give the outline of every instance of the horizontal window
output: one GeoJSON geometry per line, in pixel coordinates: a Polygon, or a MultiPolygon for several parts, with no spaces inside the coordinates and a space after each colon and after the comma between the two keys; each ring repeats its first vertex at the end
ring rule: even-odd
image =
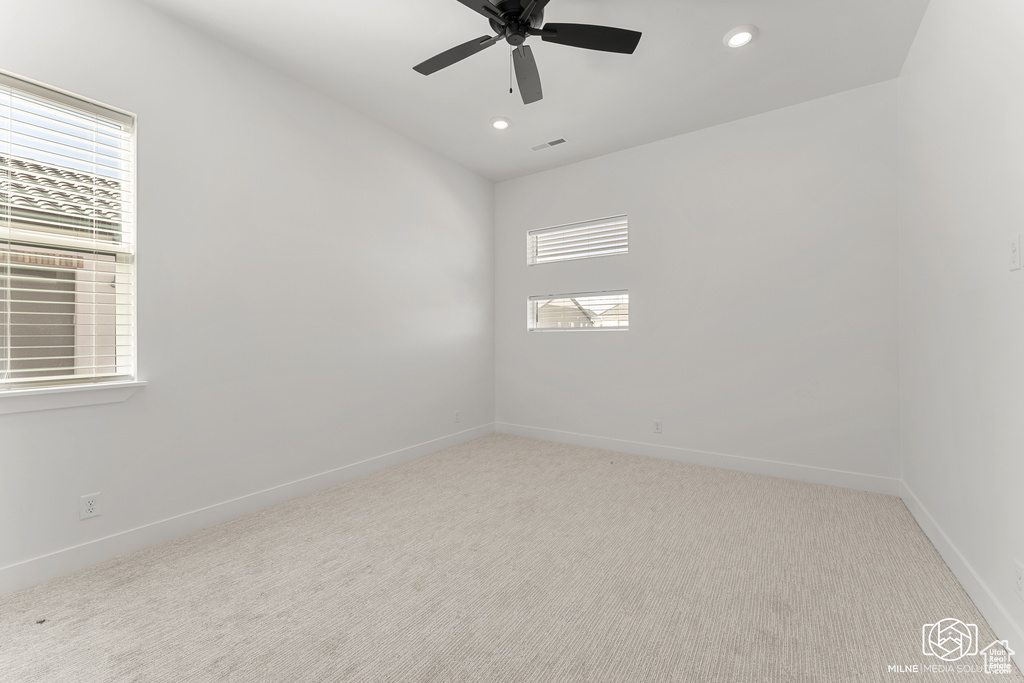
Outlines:
{"type": "Polygon", "coordinates": [[[553,262],[622,254],[628,253],[628,220],[625,215],[610,218],[530,231],[528,233],[528,261],[530,265],[553,262]]]}
{"type": "Polygon", "coordinates": [[[134,379],[135,367],[135,278],[133,117],[56,90],[0,73],[0,391],[134,379]]]}
{"type": "Polygon", "coordinates": [[[628,330],[629,318],[628,308],[629,298],[627,290],[539,296],[530,297],[528,303],[528,330],[541,330],[582,331],[589,330],[628,330]]]}

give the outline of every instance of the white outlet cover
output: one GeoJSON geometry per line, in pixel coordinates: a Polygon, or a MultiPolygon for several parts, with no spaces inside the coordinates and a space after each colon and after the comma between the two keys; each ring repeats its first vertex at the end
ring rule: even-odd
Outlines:
{"type": "Polygon", "coordinates": [[[83,520],[101,515],[101,494],[98,492],[85,495],[80,498],[80,519],[83,520]]]}

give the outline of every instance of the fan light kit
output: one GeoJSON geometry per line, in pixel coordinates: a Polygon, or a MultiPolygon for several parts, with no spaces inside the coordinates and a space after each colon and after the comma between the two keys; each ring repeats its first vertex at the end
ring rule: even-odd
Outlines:
{"type": "Polygon", "coordinates": [[[491,119],[491,123],[492,127],[498,130],[504,130],[509,127],[511,122],[508,118],[502,117],[496,117],[491,119]]]}
{"type": "Polygon", "coordinates": [[[555,23],[543,24],[544,9],[549,0],[459,0],[458,2],[488,19],[492,30],[497,35],[484,35],[445,51],[412,68],[420,74],[429,75],[471,56],[503,40],[513,47],[512,61],[523,102],[528,105],[543,98],[539,73],[531,48],[524,44],[529,36],[539,36],[545,41],[591,50],[630,54],[636,49],[642,34],[632,30],[585,24],[555,23]]]}
{"type": "Polygon", "coordinates": [[[748,44],[757,36],[758,30],[756,26],[750,25],[742,25],[733,29],[726,34],[723,40],[724,44],[731,48],[739,48],[748,44]]]}

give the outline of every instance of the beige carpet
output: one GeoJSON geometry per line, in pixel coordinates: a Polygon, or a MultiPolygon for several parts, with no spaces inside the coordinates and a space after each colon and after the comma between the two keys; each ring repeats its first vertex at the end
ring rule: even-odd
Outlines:
{"type": "Polygon", "coordinates": [[[502,435],[493,435],[35,586],[0,598],[0,679],[7,681],[611,681],[834,682],[861,681],[1022,681],[1020,674],[990,676],[983,673],[887,673],[888,665],[981,667],[981,656],[948,664],[922,654],[922,625],[950,617],[978,625],[982,647],[996,638],[903,505],[895,498],[502,435]]]}

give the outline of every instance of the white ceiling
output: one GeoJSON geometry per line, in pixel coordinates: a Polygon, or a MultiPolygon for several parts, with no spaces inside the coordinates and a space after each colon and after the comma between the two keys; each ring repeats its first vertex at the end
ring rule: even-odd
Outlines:
{"type": "Polygon", "coordinates": [[[592,23],[643,31],[643,38],[633,56],[595,52],[530,39],[543,81],[544,100],[524,106],[517,92],[509,95],[509,46],[503,42],[431,76],[420,76],[411,67],[441,51],[491,32],[485,18],[452,0],[145,0],[149,4],[298,79],[493,181],[508,179],[896,77],[920,23],[928,0],[550,0],[544,22],[592,23]],[[760,28],[759,38],[743,49],[727,49],[721,40],[727,31],[740,24],[754,24],[760,28]],[[509,117],[512,127],[499,133],[488,124],[495,115],[509,117]],[[532,146],[563,136],[569,143],[534,153],[532,146]]]}

